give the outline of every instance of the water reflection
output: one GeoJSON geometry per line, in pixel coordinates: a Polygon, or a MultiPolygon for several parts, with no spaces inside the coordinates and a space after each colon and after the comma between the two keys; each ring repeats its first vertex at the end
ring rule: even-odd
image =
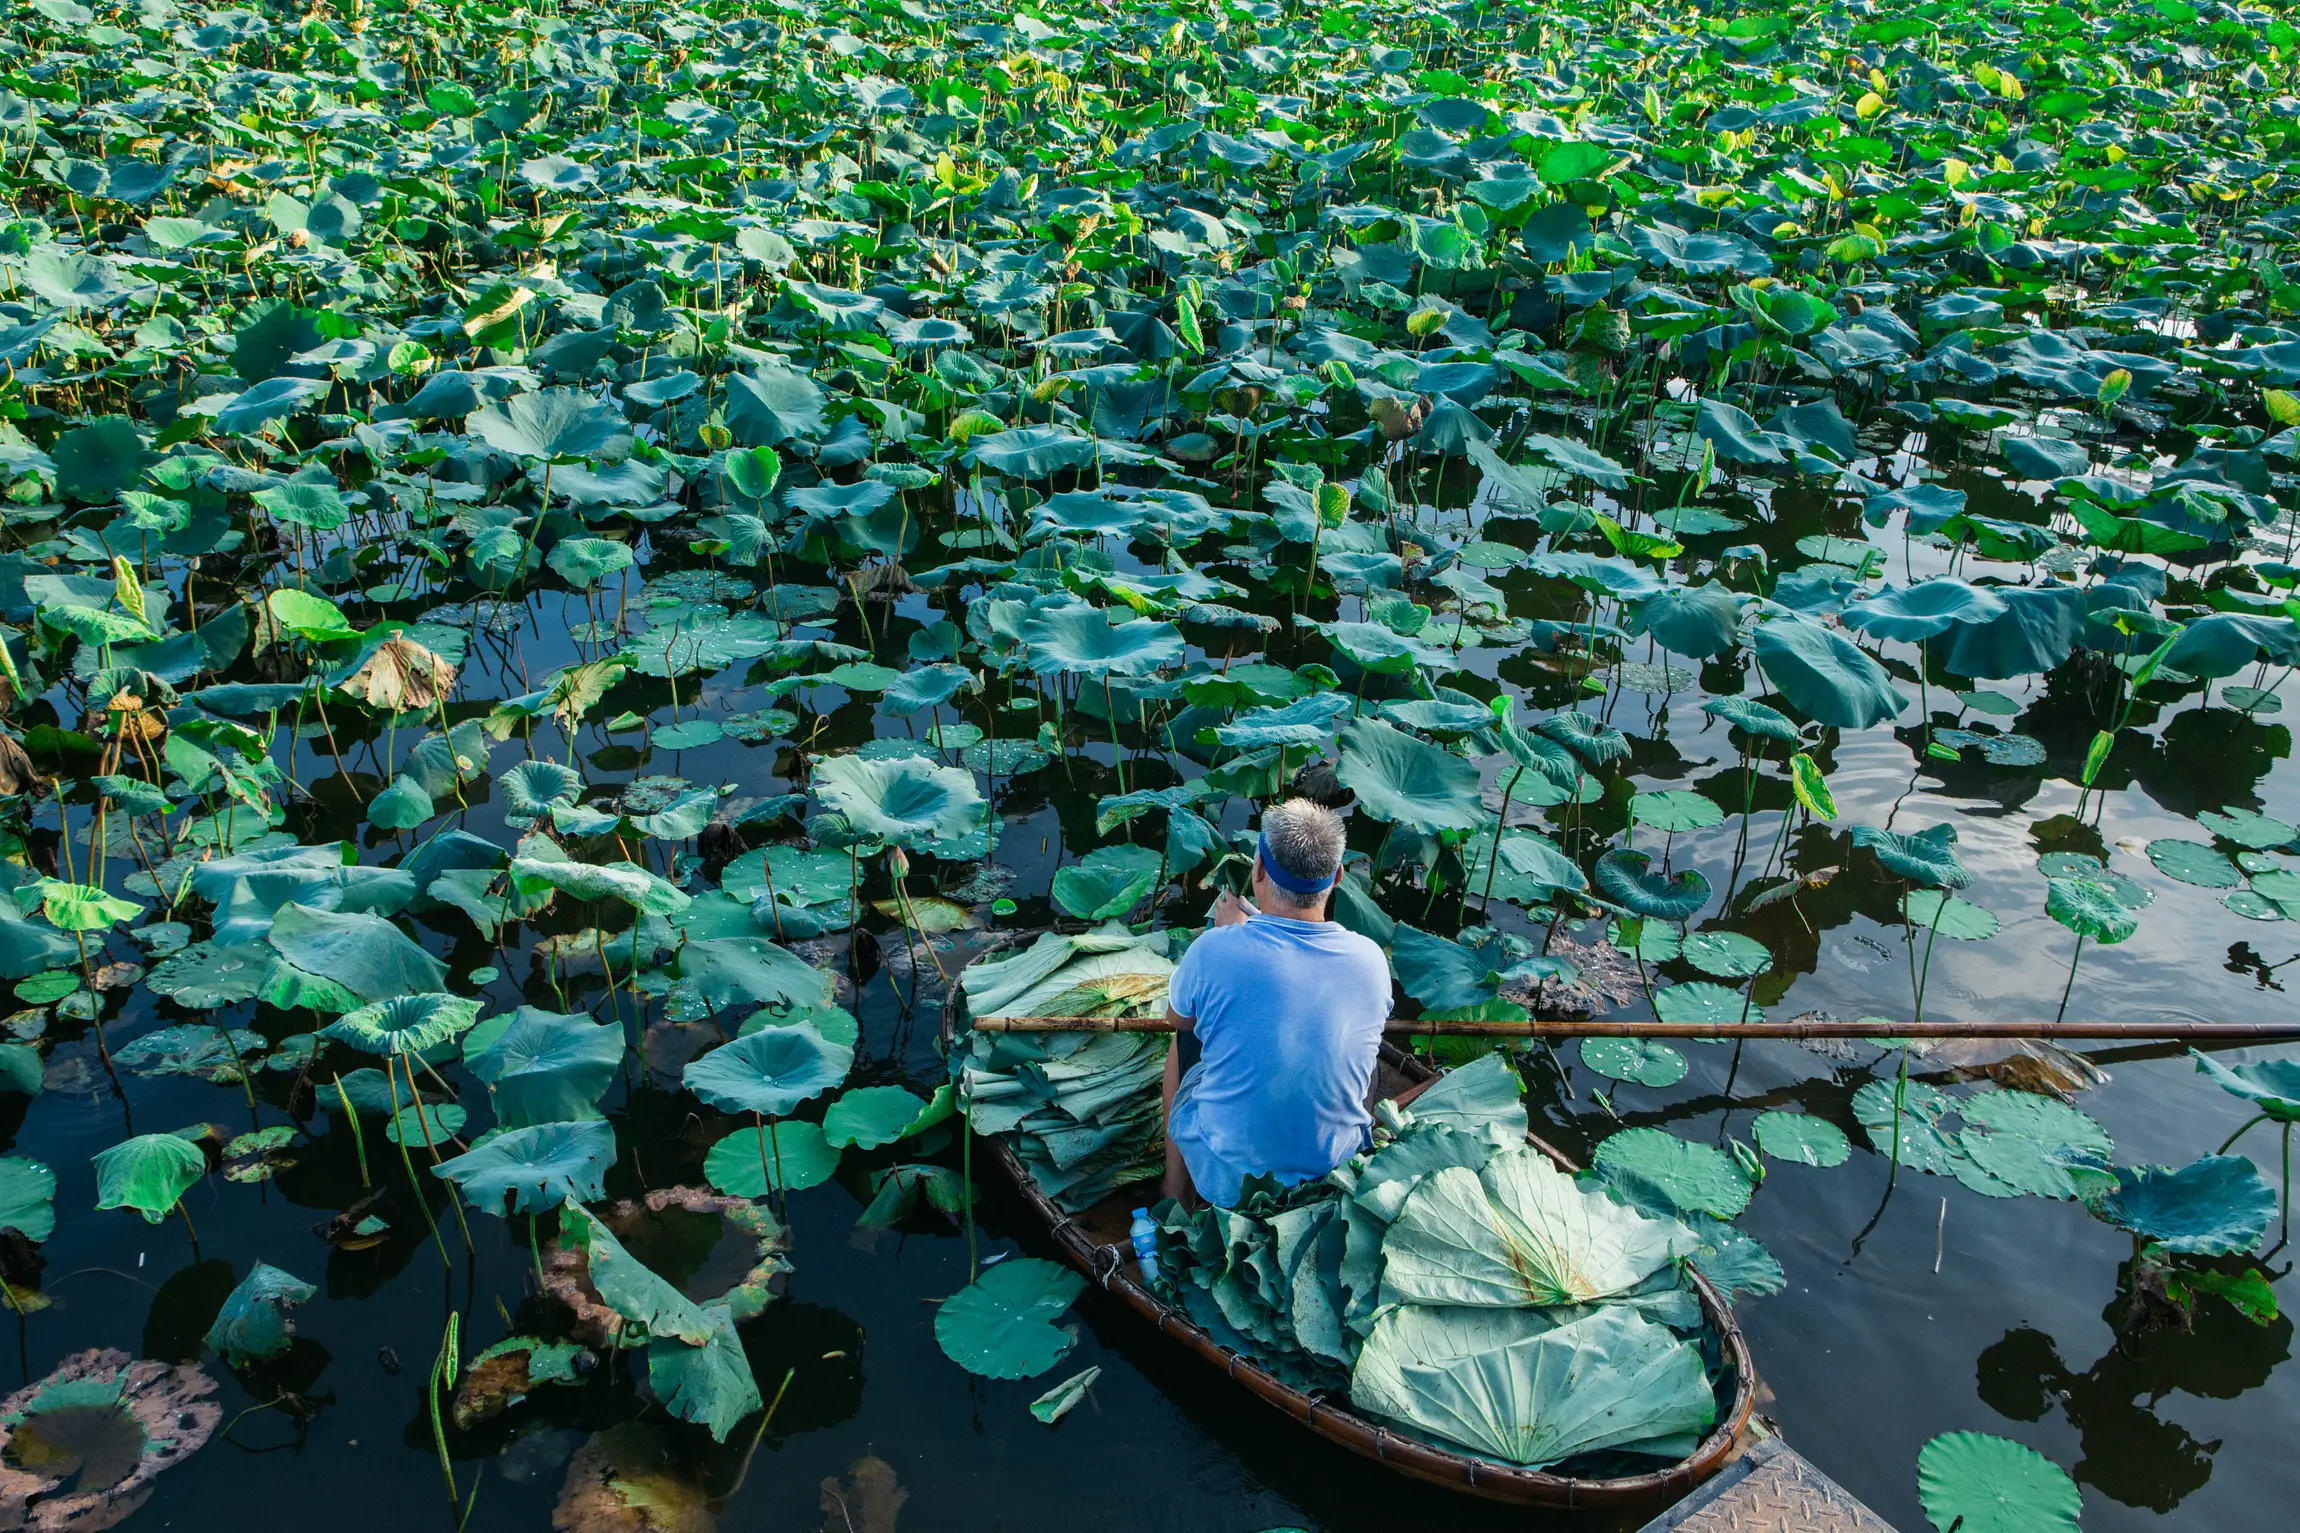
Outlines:
{"type": "MultiPolygon", "coordinates": [[[[2049,1335],[2026,1326],[2015,1329],[1981,1353],[1977,1365],[1979,1394],[1991,1408],[2014,1420],[2038,1423],[2057,1410],[2080,1435],[2082,1456],[2072,1469],[2076,1479],[2127,1505],[2167,1513],[2209,1481],[2219,1441],[2200,1441],[2182,1426],[2157,1414],[2162,1401],[2177,1393],[2228,1401],[2267,1383],[2274,1368],[2290,1355],[2293,1323],[2283,1315],[2260,1327],[2223,1302],[2200,1298],[2187,1327],[2136,1321],[2122,1291],[2101,1313],[2116,1332],[2112,1346],[2081,1373],[2069,1370],[2049,1335]]],[[[2120,1285],[2131,1280],[2128,1262],[2119,1271],[2120,1285]]]]}

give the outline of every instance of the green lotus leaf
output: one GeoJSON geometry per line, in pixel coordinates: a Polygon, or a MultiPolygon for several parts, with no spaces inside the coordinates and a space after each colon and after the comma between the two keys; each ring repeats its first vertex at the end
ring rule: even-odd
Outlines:
{"type": "Polygon", "coordinates": [[[1749,1178],[1731,1158],[1713,1146],[1693,1143],[1656,1128],[1623,1130],[1598,1144],[1593,1167],[1628,1200],[1649,1211],[1663,1207],[1679,1213],[1706,1213],[1722,1219],[1733,1219],[1745,1209],[1754,1190],[1749,1178]]]}
{"type": "Polygon", "coordinates": [[[1909,705],[1909,699],[1895,690],[1882,667],[1841,632],[1800,616],[1767,621],[1757,629],[1752,648],[1770,683],[1797,710],[1816,723],[1850,729],[1865,729],[1895,717],[1909,705]]]}
{"type": "Polygon", "coordinates": [[[190,1141],[176,1134],[147,1134],[136,1136],[97,1153],[91,1162],[97,1176],[98,1210],[126,1207],[136,1209],[151,1225],[163,1222],[185,1192],[203,1177],[209,1167],[204,1152],[190,1141]]]}
{"type": "Polygon", "coordinates": [[[210,1010],[243,1002],[255,997],[273,956],[266,944],[222,945],[202,942],[193,943],[160,962],[147,972],[146,983],[151,990],[193,1010],[210,1010]]]}
{"type": "Polygon", "coordinates": [[[1482,1005],[1495,999],[1492,958],[1453,941],[1399,922],[1393,932],[1391,958],[1398,981],[1405,992],[1431,1011],[1445,1011],[1482,1005]]]}
{"type": "Polygon", "coordinates": [[[1994,590],[1951,578],[1935,578],[1907,587],[1886,590],[1848,606],[1839,619],[1844,627],[1888,640],[1921,641],[1940,635],[1958,624],[1990,621],[2006,611],[2004,599],[1994,590]]]}
{"type": "Polygon", "coordinates": [[[1934,889],[1912,889],[1903,899],[1904,914],[1913,925],[1931,930],[1955,940],[1981,941],[1993,938],[2001,928],[1999,918],[1983,907],[1934,889]]]}
{"type": "Polygon", "coordinates": [[[1673,1085],[1684,1078],[1689,1067],[1682,1053],[1666,1043],[1654,1039],[1584,1037],[1579,1044],[1582,1064],[1605,1078],[1658,1089],[1673,1085]]]}
{"type": "Polygon", "coordinates": [[[1056,906],[1082,920],[1099,921],[1120,917],[1149,895],[1165,860],[1147,847],[1123,844],[1092,849],[1075,865],[1063,867],[1054,874],[1051,893],[1056,906]]]}
{"type": "Polygon", "coordinates": [[[2190,1050],[2200,1074],[2204,1074],[2229,1093],[2257,1104],[2260,1111],[2272,1120],[2281,1123],[2300,1122],[2300,1061],[2273,1059],[2227,1066],[2194,1049],[2190,1050]]]}
{"type": "Polygon", "coordinates": [[[713,1010],[741,1004],[753,1004],[809,1008],[829,1006],[833,977],[761,935],[690,940],[679,954],[680,988],[713,1010]]]}
{"type": "Polygon", "coordinates": [[[889,1229],[911,1214],[922,1196],[933,1208],[952,1216],[962,1215],[971,1199],[965,1179],[945,1166],[926,1164],[900,1164],[873,1174],[874,1196],[857,1219],[858,1226],[889,1229]]]}
{"type": "Polygon", "coordinates": [[[2202,843],[2170,838],[2160,838],[2147,843],[2146,854],[2158,871],[2179,882],[2210,889],[2233,888],[2242,882],[2242,874],[2224,854],[2202,843]]]}
{"type": "Polygon", "coordinates": [[[816,763],[811,785],[817,797],[829,808],[845,816],[856,832],[913,847],[931,839],[961,837],[974,830],[986,807],[970,773],[911,757],[877,760],[851,755],[824,758],[816,763]]]}
{"type": "Polygon", "coordinates": [[[1565,746],[1591,766],[1601,766],[1608,762],[1627,758],[1630,748],[1626,735],[1577,710],[1551,715],[1535,727],[1539,734],[1565,746]]]}
{"type": "Polygon", "coordinates": [[[1761,1113],[1752,1125],[1756,1141],[1763,1153],[1776,1159],[1825,1168],[1844,1164],[1851,1155],[1850,1143],[1843,1131],[1830,1121],[1805,1113],[1774,1110],[1761,1113]]]}
{"type": "Polygon", "coordinates": [[[1670,875],[1655,870],[1652,859],[1644,853],[1618,848],[1605,853],[1596,864],[1593,883],[1597,894],[1641,918],[1686,922],[1707,903],[1712,890],[1707,878],[1696,869],[1682,869],[1670,875]]]}
{"type": "Polygon", "coordinates": [[[1795,723],[1779,711],[1745,698],[1726,697],[1712,699],[1702,704],[1702,710],[1727,722],[1760,739],[1795,744],[1802,739],[1795,723]]]}
{"type": "Polygon", "coordinates": [[[474,1076],[490,1086],[498,1122],[503,1128],[521,1128],[549,1122],[587,1121],[601,1116],[597,1104],[615,1077],[626,1047],[620,1028],[595,1022],[587,1013],[559,1014],[521,1005],[513,1014],[481,1023],[464,1039],[463,1056],[474,1076]]]}
{"type": "Polygon", "coordinates": [[[928,1104],[906,1089],[898,1086],[859,1087],[842,1095],[826,1113],[822,1124],[827,1145],[840,1148],[851,1146],[864,1150],[875,1149],[905,1137],[927,1110],[928,1104]]]}
{"type": "Polygon", "coordinates": [[[1957,1432],[1935,1437],[1918,1455],[1918,1496],[1937,1533],[2076,1533],[2082,1502],[2077,1486],[2064,1471],[2033,1450],[2000,1437],[1972,1432],[1957,1432]]]}
{"type": "Polygon", "coordinates": [[[1737,647],[1741,610],[1737,596],[1720,582],[1711,581],[1698,586],[1672,587],[1636,604],[1625,627],[1633,634],[1649,633],[1666,649],[1676,654],[1700,658],[1727,654],[1737,647]]]}
{"type": "Polygon", "coordinates": [[[699,1309],[712,1328],[708,1340],[698,1347],[673,1338],[655,1337],[647,1345],[648,1387],[672,1415],[704,1426],[716,1441],[724,1442],[742,1420],[763,1405],[756,1378],[736,1332],[733,1315],[726,1304],[707,1304],[699,1309]]]}
{"type": "Polygon", "coordinates": [[[1145,676],[1182,658],[1184,645],[1180,630],[1172,624],[1139,618],[1114,624],[1099,610],[1082,606],[1061,608],[1036,614],[1023,625],[1019,637],[1028,650],[1030,668],[1042,674],[1075,674],[1093,678],[1145,676]]]}
{"type": "Polygon", "coordinates": [[[531,895],[554,889],[580,900],[620,902],[645,915],[674,916],[689,904],[691,897],[650,870],[629,860],[598,864],[515,856],[510,863],[511,877],[522,892],[531,895]]]}
{"type": "Polygon", "coordinates": [[[1468,1324],[1413,1305],[1391,1311],[1375,1322],[1352,1376],[1352,1405],[1507,1463],[1538,1470],[1580,1453],[1655,1439],[1680,1441],[1699,1436],[1715,1420],[1716,1406],[1698,1350],[1626,1306],[1614,1305],[1552,1328],[1534,1312],[1524,1312],[1514,1340],[1484,1314],[1468,1324]]]}
{"type": "Polygon", "coordinates": [[[108,503],[138,483],[149,455],[134,423],[125,416],[111,415],[93,418],[58,437],[49,454],[54,464],[58,494],[88,504],[108,503]]]}
{"type": "Polygon", "coordinates": [[[549,567],[576,590],[589,590],[608,576],[633,566],[634,557],[629,546],[611,539],[578,537],[565,539],[554,545],[546,560],[549,567]]]}
{"type": "Polygon", "coordinates": [[[405,996],[443,993],[447,976],[445,967],[384,917],[362,913],[338,913],[310,908],[292,901],[281,906],[265,941],[296,971],[323,979],[325,984],[363,1004],[405,996]]]}
{"type": "Polygon", "coordinates": [[[993,1267],[938,1308],[934,1325],[936,1340],[945,1354],[969,1372],[992,1378],[1019,1379],[1045,1372],[1061,1360],[1076,1342],[1074,1333],[1052,1324],[1084,1290],[1084,1278],[1050,1261],[1019,1256],[993,1267]]]}
{"type": "Polygon", "coordinates": [[[1961,1106],[1966,1126],[1957,1138],[1968,1157],[1991,1177],[2022,1192],[2065,1200],[2076,1199],[2080,1190],[2068,1167],[2104,1164],[2114,1148],[2108,1134],[2086,1114],[2055,1099],[2017,1091],[1999,1091],[1968,1098],[1961,1106]]]}
{"type": "Polygon", "coordinates": [[[2108,1221],[2174,1252],[2208,1256],[2242,1253],[2257,1246],[2277,1213],[2277,1191],[2247,1158],[2216,1154],[2175,1170],[2160,1166],[2116,1167],[2111,1171],[2117,1185],[2099,1203],[2099,1211],[2108,1221]]]}
{"type": "Polygon", "coordinates": [[[1338,776],[1342,784],[1357,794],[1360,808],[1373,817],[1428,834],[1449,829],[1472,829],[1484,821],[1484,811],[1478,797],[1479,774],[1472,764],[1378,720],[1362,719],[1341,731],[1338,776]]]}
{"type": "Polygon", "coordinates": [[[404,1106],[387,1120],[383,1131],[388,1142],[413,1146],[439,1146],[459,1135],[468,1121],[468,1112],[460,1104],[425,1104],[404,1106]]]}
{"type": "Polygon", "coordinates": [[[802,1191],[827,1182],[836,1171],[842,1151],[830,1144],[822,1125],[793,1120],[738,1128],[716,1141],[704,1159],[704,1176],[713,1188],[732,1197],[765,1198],[771,1191],[802,1191]]]}
{"type": "Polygon", "coordinates": [[[810,1021],[744,1035],[705,1054],[685,1067],[684,1086],[708,1104],[732,1112],[751,1112],[780,1118],[800,1104],[841,1084],[853,1062],[853,1048],[826,1040],[810,1021]]]}
{"type": "Polygon", "coordinates": [[[1709,828],[1723,823],[1724,813],[1715,801],[1700,793],[1680,789],[1641,792],[1632,796],[1630,807],[1631,818],[1637,823],[1670,834],[1709,828]]]}
{"type": "Polygon", "coordinates": [[[364,1006],[321,1029],[320,1036],[371,1054],[391,1056],[423,1054],[463,1035],[477,1020],[483,1001],[444,993],[431,993],[402,996],[364,1006]]]}
{"type": "Polygon", "coordinates": [[[500,1131],[465,1153],[432,1166],[433,1174],[458,1186],[472,1206],[502,1217],[508,1197],[511,1212],[534,1215],[556,1207],[594,1201],[605,1196],[604,1178],[617,1153],[614,1130],[604,1120],[574,1123],[554,1122],[500,1131]]]}
{"type": "Polygon", "coordinates": [[[290,1310],[317,1295],[317,1287],[259,1260],[246,1277],[231,1290],[204,1340],[230,1365],[236,1368],[285,1352],[294,1340],[295,1329],[290,1310]]]}
{"type": "Polygon", "coordinates": [[[1888,873],[1925,888],[1951,890],[1967,887],[1972,878],[1955,851],[1957,833],[1953,825],[1942,823],[1917,832],[1900,833],[1868,826],[1853,826],[1853,845],[1870,849],[1888,873]]]}
{"type": "Polygon", "coordinates": [[[2046,911],[2055,921],[2081,937],[2090,938],[2104,945],[2118,944],[2135,934],[2139,926],[2112,888],[2081,876],[2048,879],[2046,911]]]}
{"type": "Polygon", "coordinates": [[[474,412],[466,423],[472,435],[497,450],[521,458],[550,462],[570,459],[620,458],[630,450],[631,434],[617,412],[582,390],[561,388],[517,394],[474,412]]]}
{"type": "Polygon", "coordinates": [[[55,1222],[53,1203],[56,1186],[55,1174],[45,1163],[22,1156],[0,1157],[0,1228],[16,1229],[33,1242],[45,1242],[53,1233],[55,1222]]]}

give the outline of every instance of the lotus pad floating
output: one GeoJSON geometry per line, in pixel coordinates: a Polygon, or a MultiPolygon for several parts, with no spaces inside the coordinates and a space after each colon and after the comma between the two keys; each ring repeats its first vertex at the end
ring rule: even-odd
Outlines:
{"type": "Polygon", "coordinates": [[[1013,1258],[994,1267],[939,1308],[934,1325],[936,1340],[946,1355],[971,1372],[995,1378],[1024,1378],[1050,1369],[1071,1349],[1075,1335],[1052,1324],[1084,1289],[1084,1279],[1065,1268],[1038,1258],[1013,1258]]]}
{"type": "Polygon", "coordinates": [[[222,1421],[222,1408],[210,1399],[216,1383],[196,1366],[132,1359],[120,1351],[93,1349],[69,1356],[53,1373],[0,1401],[0,1451],[8,1466],[0,1474],[0,1498],[27,1517],[28,1525],[51,1529],[111,1526],[149,1498],[158,1475],[204,1445],[222,1421]]]}

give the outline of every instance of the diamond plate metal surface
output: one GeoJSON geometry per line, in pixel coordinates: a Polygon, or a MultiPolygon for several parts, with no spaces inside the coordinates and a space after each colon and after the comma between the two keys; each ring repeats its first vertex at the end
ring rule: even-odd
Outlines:
{"type": "Polygon", "coordinates": [[[1895,1533],[1890,1525],[1777,1438],[1759,1444],[1684,1501],[1645,1527],[1640,1533],[1895,1533]]]}

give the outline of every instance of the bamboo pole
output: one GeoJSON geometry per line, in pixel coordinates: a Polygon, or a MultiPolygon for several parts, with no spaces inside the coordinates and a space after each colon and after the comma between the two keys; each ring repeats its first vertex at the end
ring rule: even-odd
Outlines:
{"type": "MultiPolygon", "coordinates": [[[[1825,1020],[1768,1021],[1736,1024],[1673,1023],[1650,1020],[1597,1019],[1514,1022],[1436,1022],[1391,1020],[1384,1028],[1389,1035],[1551,1039],[1583,1037],[1822,1039],[1955,1039],[2300,1041],[2300,1020],[2285,1022],[2166,1021],[2156,1022],[2036,1022],[2014,1021],[1898,1023],[1825,1020]]],[[[972,1018],[973,1029],[996,1033],[1168,1033],[1175,1030],[1163,1017],[1012,1016],[972,1018]]]]}

